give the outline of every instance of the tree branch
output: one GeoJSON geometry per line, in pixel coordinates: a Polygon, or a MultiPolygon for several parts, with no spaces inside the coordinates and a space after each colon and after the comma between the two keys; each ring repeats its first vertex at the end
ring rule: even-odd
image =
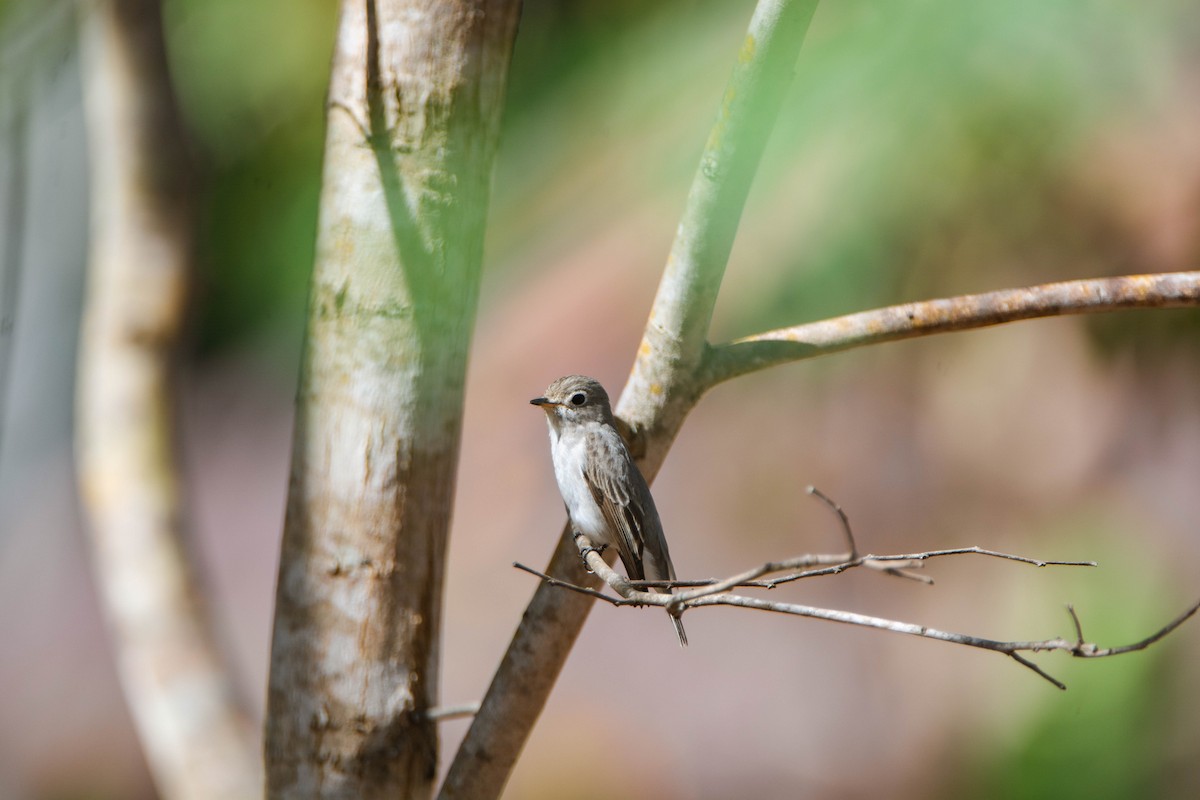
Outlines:
{"type": "Polygon", "coordinates": [[[1191,271],[1069,281],[891,306],[765,332],[710,348],[703,382],[706,389],[738,376],[773,366],[864,346],[947,332],[985,327],[1026,319],[1137,308],[1200,307],[1200,271],[1191,271]]]}
{"type": "MultiPolygon", "coordinates": [[[[749,187],[816,4],[815,0],[760,0],[696,173],[632,371],[615,411],[626,424],[632,451],[646,479],[652,482],[685,418],[703,393],[720,381],[772,364],[852,346],[846,343],[822,351],[810,341],[740,342],[715,349],[706,344],[710,319],[749,187]]],[[[440,797],[494,797],[499,795],[591,607],[598,578],[583,578],[588,593],[560,592],[549,581],[538,586],[442,788],[440,797]]],[[[565,530],[545,572],[558,582],[578,573],[578,552],[565,530]]],[[[894,562],[887,562],[892,573],[913,578],[894,562]]],[[[863,566],[877,566],[885,562],[864,559],[863,566]]]]}
{"type": "MultiPolygon", "coordinates": [[[[642,380],[660,385],[678,375],[677,380],[692,381],[695,366],[703,354],[713,309],[752,181],[792,76],[798,50],[816,7],[816,1],[760,0],[748,29],[694,177],[627,389],[635,395],[653,398],[670,394],[642,391],[642,380]]],[[[620,410],[628,418],[628,406],[620,410]]]]}
{"type": "MultiPolygon", "coordinates": [[[[705,591],[695,595],[711,594],[737,587],[773,588],[799,579],[838,574],[860,566],[871,567],[892,575],[932,584],[932,579],[906,573],[906,569],[920,568],[928,559],[954,555],[975,554],[1021,562],[1037,566],[1096,566],[1095,561],[1049,561],[1029,558],[981,548],[977,546],[897,555],[859,554],[848,516],[842,507],[816,487],[811,485],[805,488],[807,494],[818,499],[837,516],[841,532],[848,546],[848,552],[835,554],[808,554],[777,562],[770,562],[728,579],[675,580],[671,581],[626,581],[627,585],[636,589],[705,587],[705,591]],[[760,576],[774,572],[785,572],[791,570],[801,570],[767,580],[757,580],[760,576]],[[811,568],[824,565],[819,569],[811,568]]],[[[684,598],[686,594],[675,594],[676,599],[684,598]]],[[[515,565],[527,571],[532,571],[522,565],[515,565]]]]}
{"type": "MultiPolygon", "coordinates": [[[[1079,620],[1073,608],[1068,606],[1077,634],[1075,641],[1059,637],[1044,640],[1004,641],[947,631],[916,624],[856,613],[724,593],[730,588],[746,584],[745,579],[788,569],[795,563],[819,557],[805,556],[767,564],[691,592],[680,592],[673,595],[645,591],[639,588],[648,582],[631,582],[611,568],[584,535],[575,535],[576,546],[590,569],[618,594],[617,598],[562,580],[550,578],[522,565],[515,566],[542,578],[548,586],[567,589],[603,600],[614,606],[660,606],[676,617],[689,609],[710,606],[731,606],[780,613],[878,629],[1003,653],[1065,691],[1066,686],[1031,661],[1021,656],[1021,652],[1065,651],[1078,658],[1106,657],[1145,649],[1171,633],[1200,609],[1199,600],[1165,626],[1143,639],[1128,645],[1106,648],[1084,641],[1079,620]]],[[[972,547],[893,556],[866,556],[844,567],[855,566],[867,559],[920,561],[937,556],[976,553],[1039,566],[1059,564],[1094,566],[1094,562],[1078,561],[1056,562],[1030,558],[972,547]]],[[[828,573],[815,571],[803,577],[828,573]]]]}
{"type": "MultiPolygon", "coordinates": [[[[806,578],[835,575],[863,566],[906,577],[900,570],[922,567],[926,560],[940,557],[975,554],[1024,563],[1039,567],[1054,566],[1097,566],[1096,561],[1062,560],[1040,560],[973,546],[915,553],[885,555],[867,554],[853,557],[849,554],[818,554],[804,555],[778,562],[770,562],[729,579],[705,579],[662,581],[627,581],[632,588],[682,588],[705,587],[708,593],[739,587],[747,587],[773,589],[780,585],[806,578]],[[802,570],[767,580],[755,580],[762,575],[785,570],[802,570]],[[810,569],[818,565],[829,565],[818,569],[810,569]]],[[[924,583],[933,584],[932,579],[924,579],[924,583]]],[[[527,570],[523,565],[516,565],[527,570]]]]}
{"type": "MultiPolygon", "coordinates": [[[[652,481],[685,417],[702,392],[697,379],[704,358],[708,325],[750,183],[792,74],[797,55],[817,0],[759,0],[698,168],[632,372],[616,409],[634,431],[633,451],[647,480],[652,481]]],[[[547,585],[538,586],[439,793],[441,798],[486,798],[499,796],[591,607],[591,599],[578,594],[564,604],[562,593],[547,585]]],[[[564,531],[546,572],[561,578],[578,570],[575,548],[564,531]]]]}

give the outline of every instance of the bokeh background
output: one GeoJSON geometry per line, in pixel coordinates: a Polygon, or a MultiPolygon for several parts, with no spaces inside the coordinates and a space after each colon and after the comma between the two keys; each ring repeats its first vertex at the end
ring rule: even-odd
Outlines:
{"type": "MultiPolygon", "coordinates": [[[[904,552],[975,544],[1044,558],[1097,559],[1099,569],[1041,569],[970,557],[931,564],[932,588],[865,572],[779,589],[776,596],[998,638],[1032,639],[1072,633],[1064,603],[1076,605],[1090,640],[1122,645],[1163,624],[1200,594],[1200,313],[1179,310],[1048,320],[861,350],[743,378],[712,391],[685,426],[654,488],[679,571],[686,578],[728,574],[770,558],[838,548],[837,526],[802,488],[815,483],[846,507],[864,550],[904,552]]],[[[714,322],[713,340],[890,303],[1080,277],[1196,268],[1200,242],[1200,6],[1189,0],[968,3],[835,0],[820,5],[742,224],[714,322]]],[[[999,655],[812,621],[716,609],[687,615],[691,647],[681,652],[660,613],[595,608],[506,793],[509,798],[938,797],[1200,797],[1200,628],[1194,622],[1148,652],[1103,661],[1037,660],[1070,686],[1064,694],[999,655]]],[[[472,361],[447,587],[442,693],[448,704],[479,699],[535,585],[509,563],[544,564],[562,522],[541,415],[526,403],[560,373],[586,372],[619,391],[633,356],[696,161],[754,4],[746,0],[527,0],[514,57],[472,361]]],[[[304,306],[316,222],[323,100],[336,9],[333,0],[165,0],[172,70],[201,167],[198,290],[181,376],[181,420],[194,550],[244,695],[261,714],[304,306]]],[[[87,176],[72,2],[0,2],[0,185],[26,189],[2,194],[5,246],[21,255],[21,270],[3,284],[16,310],[0,452],[0,798],[148,798],[154,795],[119,691],[88,567],[70,460],[73,375],[87,237],[87,176]]],[[[444,763],[467,723],[443,723],[444,763]]]]}

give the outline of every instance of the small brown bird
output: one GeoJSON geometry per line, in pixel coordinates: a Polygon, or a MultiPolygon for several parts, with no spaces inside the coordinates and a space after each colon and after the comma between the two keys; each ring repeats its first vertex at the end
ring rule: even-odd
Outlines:
{"type": "MultiPolygon", "coordinates": [[[[580,375],[569,375],[552,382],[543,395],[530,401],[546,412],[555,475],[574,530],[585,535],[599,548],[615,546],[630,580],[672,580],[676,578],[658,513],[646,482],[616,428],[607,393],[596,380],[580,375]]],[[[681,647],[687,645],[687,638],[680,619],[672,617],[681,647]]]]}

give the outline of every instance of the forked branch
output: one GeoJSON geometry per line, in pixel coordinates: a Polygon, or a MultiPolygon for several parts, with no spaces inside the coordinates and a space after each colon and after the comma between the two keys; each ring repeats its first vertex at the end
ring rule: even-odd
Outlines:
{"type": "MultiPolygon", "coordinates": [[[[722,605],[768,611],[873,628],[947,642],[1005,654],[1062,690],[1067,686],[1021,654],[1048,651],[1064,651],[1078,658],[1099,658],[1141,650],[1159,641],[1200,610],[1199,600],[1169,623],[1148,636],[1131,644],[1106,648],[1084,640],[1079,619],[1073,607],[1067,606],[1077,635],[1073,640],[1061,637],[1026,641],[1003,641],[937,629],[917,624],[851,612],[769,600],[727,593],[730,588],[741,586],[772,588],[775,582],[752,580],[763,575],[794,569],[799,563],[821,563],[836,556],[811,555],[766,564],[725,580],[702,582],[674,581],[671,586],[703,584],[702,588],[671,595],[651,592],[639,587],[668,585],[663,582],[631,582],[611,568],[584,535],[576,535],[576,543],[587,566],[617,593],[618,597],[551,577],[521,564],[513,565],[537,576],[551,586],[564,588],[596,598],[615,606],[662,606],[675,617],[692,608],[722,605]]],[[[868,561],[921,563],[926,559],[938,556],[975,553],[1036,565],[1095,566],[1094,562],[1072,561],[1046,561],[972,547],[892,556],[862,556],[829,568],[791,574],[790,579],[840,572],[868,561]]]]}
{"type": "Polygon", "coordinates": [[[841,573],[860,566],[870,566],[901,577],[917,577],[904,570],[922,566],[928,559],[956,555],[976,554],[1038,566],[1097,566],[1093,561],[1042,560],[975,547],[958,548],[889,555],[859,554],[848,516],[838,504],[811,485],[806,492],[822,501],[837,517],[848,549],[846,553],[804,555],[764,564],[728,578],[685,581],[630,581],[612,569],[584,534],[575,534],[575,543],[586,566],[616,592],[618,597],[553,577],[518,563],[513,566],[540,577],[548,586],[568,589],[619,606],[662,606],[675,617],[692,608],[717,605],[734,606],[827,620],[929,638],[1006,654],[1064,691],[1066,686],[1021,654],[1059,649],[1079,658],[1107,657],[1143,649],[1165,637],[1200,609],[1200,600],[1161,629],[1139,641],[1121,647],[1103,648],[1084,640],[1080,621],[1072,605],[1068,607],[1076,634],[1074,641],[1060,637],[1035,641],[1001,641],[862,614],[731,594],[733,588],[773,588],[783,583],[811,577],[841,573]],[[691,589],[670,594],[651,592],[649,588],[691,589]],[[763,575],[786,573],[763,581],[763,575]]]}
{"type": "MultiPolygon", "coordinates": [[[[774,116],[782,103],[816,0],[759,0],[699,164],[629,380],[615,409],[633,434],[632,449],[644,476],[652,482],[685,418],[703,394],[718,383],[766,367],[873,343],[1050,315],[1107,311],[1119,308],[1200,305],[1200,272],[1080,281],[896,306],[760,334],[724,345],[708,345],[709,323],[747,194],[774,116]]],[[[498,797],[590,609],[592,589],[563,593],[554,588],[578,572],[578,556],[569,535],[560,536],[546,572],[555,577],[539,585],[488,690],[481,709],[456,756],[439,798],[498,797]]],[[[851,544],[849,557],[815,557],[809,562],[792,561],[792,574],[761,582],[762,586],[864,566],[923,581],[910,570],[934,556],[958,555],[960,551],[938,551],[908,556],[860,556],[851,544]]],[[[696,597],[692,605],[713,604],[727,594],[696,597]]],[[[642,592],[662,605],[674,600],[642,592]]],[[[972,548],[965,551],[995,556],[993,552],[972,548]]],[[[1012,657],[1036,671],[1014,651],[1012,657]]],[[[595,575],[578,579],[595,585],[595,575]]]]}
{"type": "MultiPolygon", "coordinates": [[[[1095,561],[1047,561],[994,551],[976,546],[905,554],[881,555],[859,553],[847,515],[839,505],[813,485],[806,487],[806,493],[817,498],[836,515],[848,548],[847,552],[830,554],[808,554],[777,562],[770,562],[728,579],[656,581],[626,581],[634,589],[704,587],[704,591],[696,593],[696,597],[717,593],[739,587],[773,588],[799,579],[837,574],[862,566],[877,569],[889,574],[928,584],[934,583],[932,579],[909,571],[921,568],[927,560],[946,556],[974,554],[1016,561],[1040,567],[1051,566],[1097,566],[1095,561]],[[788,573],[761,581],[761,576],[778,572],[788,573]]],[[[676,593],[676,599],[686,599],[688,595],[676,593]]]]}

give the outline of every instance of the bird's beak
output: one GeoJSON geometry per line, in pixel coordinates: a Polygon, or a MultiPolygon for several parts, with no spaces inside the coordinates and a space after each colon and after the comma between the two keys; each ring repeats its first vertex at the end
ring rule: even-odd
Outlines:
{"type": "Polygon", "coordinates": [[[538,397],[530,400],[530,404],[542,407],[550,405],[558,405],[553,403],[545,397],[538,397]]]}

